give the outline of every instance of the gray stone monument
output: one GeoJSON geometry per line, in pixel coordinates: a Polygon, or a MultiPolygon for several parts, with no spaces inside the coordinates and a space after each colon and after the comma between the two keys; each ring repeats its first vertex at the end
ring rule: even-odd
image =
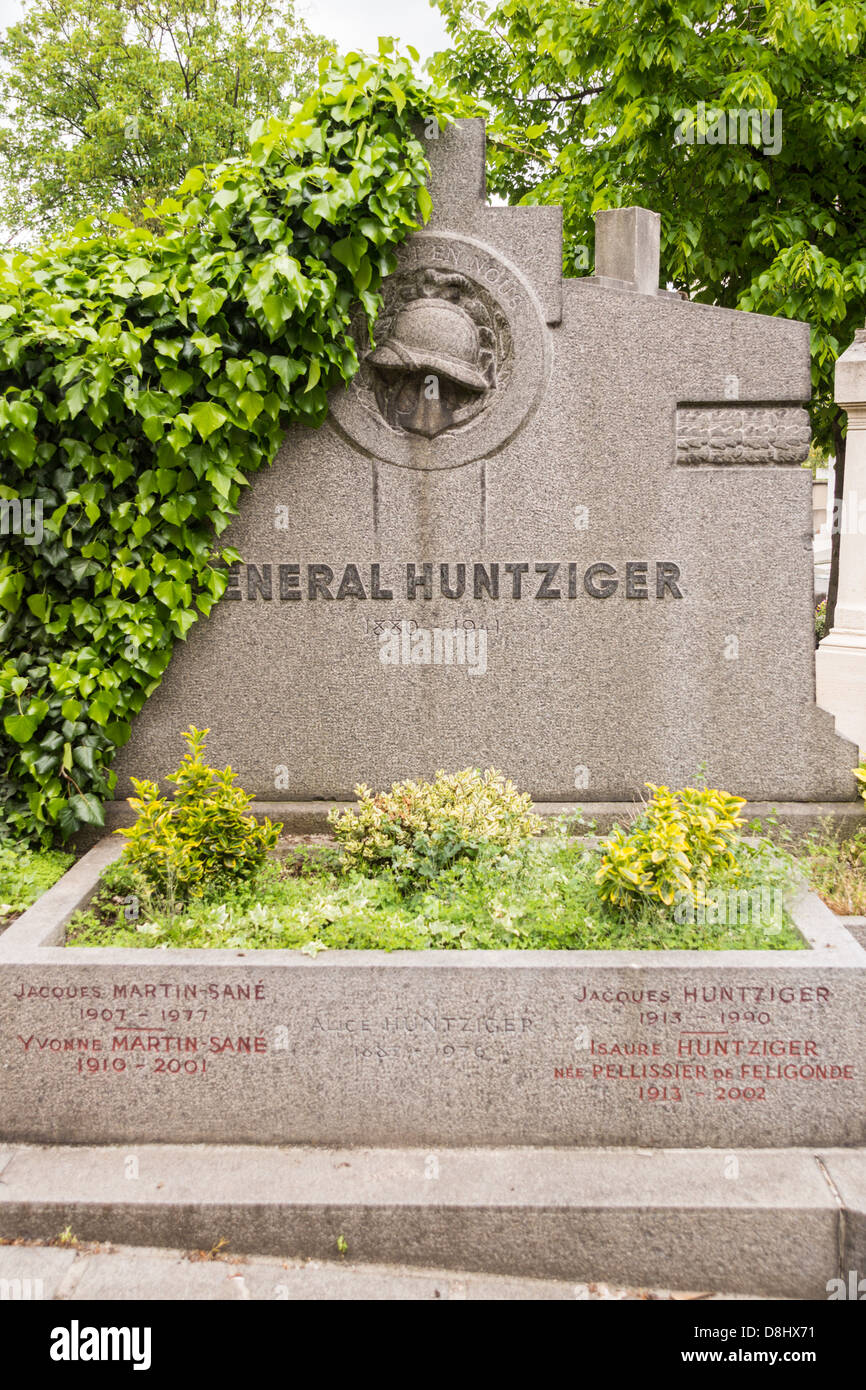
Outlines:
{"type": "Polygon", "coordinates": [[[835,716],[838,728],[866,754],[866,329],[858,329],[854,341],[836,363],[835,398],[847,412],[847,441],[842,504],[839,509],[830,497],[830,529],[838,527],[840,534],[838,591],[833,628],[823,640],[816,657],[818,702],[835,716]]]}
{"type": "Polygon", "coordinates": [[[271,469],[256,477],[226,538],[243,556],[216,611],[179,644],[161,688],[146,705],[118,762],[118,799],[129,795],[128,774],[160,778],[179,761],[181,729],[208,726],[211,761],[231,764],[260,800],[351,799],[354,787],[472,765],[500,767],[540,801],[629,801],[646,782],[692,783],[703,763],[709,781],[754,800],[851,800],[856,752],[814,702],[810,474],[798,467],[808,452],[809,336],[807,324],[695,304],[658,287],[659,215],[636,207],[598,214],[595,276],[562,281],[560,209],[485,206],[483,123],[465,120],[429,144],[434,210],[430,224],[407,243],[385,288],[383,312],[354,383],[336,396],[322,429],[293,428],[271,469]]]}

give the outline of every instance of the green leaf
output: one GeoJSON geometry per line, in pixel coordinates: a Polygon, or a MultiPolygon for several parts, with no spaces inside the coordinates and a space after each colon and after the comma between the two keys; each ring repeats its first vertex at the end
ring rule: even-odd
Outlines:
{"type": "Polygon", "coordinates": [[[70,387],[65,394],[65,402],[71,419],[73,419],[83,410],[89,399],[89,386],[82,378],[70,387]]]}
{"type": "Polygon", "coordinates": [[[96,765],[95,753],[93,748],[87,745],[78,745],[73,751],[73,756],[74,762],[88,773],[94,773],[96,765]]]}
{"type": "Polygon", "coordinates": [[[4,573],[0,568],[0,605],[10,613],[15,614],[20,607],[20,602],[24,584],[24,576],[8,570],[4,573]]]}
{"type": "Polygon", "coordinates": [[[196,312],[199,324],[202,327],[220,311],[226,299],[226,292],[200,283],[190,296],[190,303],[196,312]]]}
{"type": "Polygon", "coordinates": [[[358,269],[362,256],[366,253],[367,247],[366,238],[358,236],[349,236],[333,244],[331,251],[335,259],[346,267],[353,274],[358,269]]]}
{"type": "Polygon", "coordinates": [[[200,168],[193,168],[188,171],[178,190],[179,195],[190,192],[195,193],[201,188],[205,178],[204,171],[200,168]]]}
{"type": "Polygon", "coordinates": [[[404,108],[406,103],[406,95],[402,88],[393,82],[386,82],[386,87],[392,96],[397,107],[398,114],[402,114],[404,108]]]}
{"type": "Polygon", "coordinates": [[[27,600],[27,605],[34,616],[44,623],[48,621],[51,605],[50,600],[47,595],[43,593],[30,595],[27,600]]]}
{"type": "Polygon", "coordinates": [[[271,294],[264,297],[262,305],[263,311],[274,334],[281,333],[291,321],[294,313],[295,305],[294,300],[285,295],[277,295],[271,294]]]}
{"type": "Polygon", "coordinates": [[[67,800],[59,811],[57,818],[58,824],[64,839],[68,839],[72,835],[78,830],[80,822],[79,818],[71,804],[67,800]]]}
{"type": "Polygon", "coordinates": [[[202,439],[206,440],[227,421],[228,417],[222,409],[210,402],[198,402],[190,408],[189,414],[197,431],[202,439]]]}
{"type": "Polygon", "coordinates": [[[189,391],[195,379],[188,371],[169,369],[162,372],[161,382],[164,388],[172,397],[178,397],[189,391]]]}
{"type": "Polygon", "coordinates": [[[25,715],[12,715],[4,718],[4,728],[7,735],[19,744],[24,744],[30,741],[40,721],[37,717],[25,715]]]}
{"type": "Polygon", "coordinates": [[[245,360],[232,359],[228,359],[225,364],[226,372],[232,384],[239,388],[243,387],[251,370],[251,363],[245,360]]]}
{"type": "Polygon", "coordinates": [[[185,639],[187,631],[196,622],[197,618],[196,613],[190,610],[178,610],[172,614],[172,623],[177,633],[181,638],[185,639]]]}
{"type": "Polygon", "coordinates": [[[238,405],[243,412],[250,424],[258,417],[263,407],[263,398],[259,393],[250,391],[243,391],[238,398],[238,405]]]}
{"type": "Polygon", "coordinates": [[[70,798],[68,806],[80,823],[100,827],[104,826],[104,814],[102,805],[94,794],[80,794],[70,798]]]}
{"type": "Polygon", "coordinates": [[[106,724],[114,711],[116,701],[105,691],[90,701],[88,712],[91,719],[101,726],[106,724]]]}
{"type": "Polygon", "coordinates": [[[173,525],[181,526],[193,512],[193,499],[183,496],[170,499],[160,507],[160,514],[173,525]]]}
{"type": "Polygon", "coordinates": [[[34,406],[21,400],[9,402],[8,408],[9,418],[17,430],[25,432],[35,430],[38,419],[38,412],[34,406]]]}
{"type": "Polygon", "coordinates": [[[280,378],[287,390],[291,387],[292,382],[304,373],[305,369],[304,362],[281,356],[271,356],[269,360],[269,366],[280,378]]]}
{"type": "Polygon", "coordinates": [[[36,440],[33,435],[19,430],[11,434],[5,442],[10,453],[20,462],[29,465],[33,461],[36,451],[36,440]]]}
{"type": "Polygon", "coordinates": [[[252,212],[250,221],[256,236],[261,243],[268,240],[277,241],[283,234],[284,228],[282,223],[269,212],[252,212]]]}

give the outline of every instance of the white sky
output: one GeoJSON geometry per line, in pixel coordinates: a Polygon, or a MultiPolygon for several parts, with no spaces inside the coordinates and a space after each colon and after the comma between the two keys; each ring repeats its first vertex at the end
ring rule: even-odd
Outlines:
{"type": "MultiPolygon", "coordinates": [[[[297,10],[312,28],[334,39],[341,49],[360,48],[375,53],[379,34],[393,36],[413,45],[424,60],[438,49],[449,46],[441,16],[426,0],[297,0],[297,10]]],[[[0,0],[0,29],[18,20],[22,12],[21,0],[0,0]]]]}
{"type": "Polygon", "coordinates": [[[22,12],[22,6],[15,0],[0,0],[0,28],[4,28],[18,19],[22,12]]]}
{"type": "MultiPolygon", "coordinates": [[[[333,38],[341,49],[359,48],[376,52],[378,35],[398,37],[404,44],[411,43],[419,52],[422,60],[449,44],[441,14],[425,0],[297,0],[297,8],[311,28],[333,38]]],[[[8,0],[0,0],[1,7],[8,0]]]]}

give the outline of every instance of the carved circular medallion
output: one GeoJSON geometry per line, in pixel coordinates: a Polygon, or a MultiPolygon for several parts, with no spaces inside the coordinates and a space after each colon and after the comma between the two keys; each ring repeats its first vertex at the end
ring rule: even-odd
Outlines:
{"type": "Polygon", "coordinates": [[[398,466],[425,469],[457,468],[495,452],[516,434],[535,407],[546,382],[549,368],[548,334],[536,298],[519,271],[484,243],[447,233],[420,232],[401,248],[397,269],[383,284],[384,305],[370,346],[362,321],[354,333],[361,357],[361,369],[347,389],[331,398],[331,418],[344,435],[367,454],[398,466]]]}

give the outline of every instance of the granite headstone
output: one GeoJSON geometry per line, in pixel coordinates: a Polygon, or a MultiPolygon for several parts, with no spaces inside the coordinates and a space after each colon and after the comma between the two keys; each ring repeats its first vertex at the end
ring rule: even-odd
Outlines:
{"type": "Polygon", "coordinates": [[[162,777],[182,755],[179,733],[191,723],[210,729],[210,760],[232,765],[259,799],[352,798],[354,787],[475,765],[500,767],[540,801],[631,801],[647,781],[688,784],[704,764],[709,780],[756,801],[853,799],[855,752],[815,703],[810,473],[799,466],[809,450],[809,330],[806,324],[698,304],[658,287],[659,217],[644,208],[615,209],[598,215],[595,275],[562,280],[560,209],[485,205],[483,123],[464,120],[429,143],[433,219],[401,249],[398,268],[385,284],[384,307],[358,377],[336,396],[322,429],[293,428],[272,467],[255,479],[226,538],[243,557],[213,615],[190,631],[118,760],[118,799],[129,795],[128,775],[162,777]]]}

